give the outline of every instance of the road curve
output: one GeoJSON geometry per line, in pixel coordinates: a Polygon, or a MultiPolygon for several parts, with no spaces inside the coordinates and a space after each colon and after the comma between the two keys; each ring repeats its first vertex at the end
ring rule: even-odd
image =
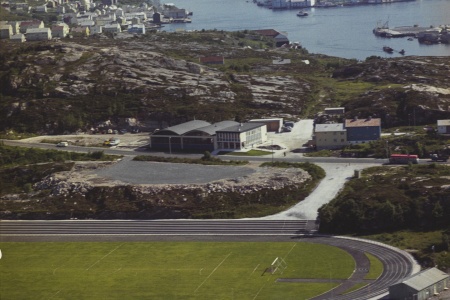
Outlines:
{"type": "Polygon", "coordinates": [[[348,294],[336,295],[334,290],[314,298],[316,300],[334,299],[339,300],[355,300],[372,299],[385,294],[390,285],[418,271],[418,266],[409,254],[396,248],[379,243],[353,238],[315,235],[317,225],[315,221],[309,220],[286,220],[282,221],[268,220],[106,220],[65,220],[61,221],[0,221],[0,242],[17,241],[107,241],[145,241],[168,240],[187,241],[197,240],[206,241],[300,241],[325,244],[339,247],[347,251],[355,250],[370,253],[380,259],[384,266],[383,274],[376,280],[368,282],[367,286],[348,294]]]}

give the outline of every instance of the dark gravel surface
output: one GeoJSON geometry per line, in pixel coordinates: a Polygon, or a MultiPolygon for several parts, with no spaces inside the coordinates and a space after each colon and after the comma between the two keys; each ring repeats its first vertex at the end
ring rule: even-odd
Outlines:
{"type": "Polygon", "coordinates": [[[130,157],[125,157],[122,161],[110,167],[92,171],[99,176],[114,180],[119,180],[126,183],[135,184],[196,184],[205,183],[227,178],[237,178],[252,174],[256,170],[248,167],[222,166],[209,166],[190,164],[132,161],[130,157]]]}

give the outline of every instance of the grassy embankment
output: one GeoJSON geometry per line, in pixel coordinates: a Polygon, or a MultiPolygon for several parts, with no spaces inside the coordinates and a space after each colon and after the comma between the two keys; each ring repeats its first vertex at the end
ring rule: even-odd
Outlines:
{"type": "Polygon", "coordinates": [[[450,215],[450,192],[448,188],[450,184],[450,166],[443,164],[431,163],[427,165],[416,165],[385,167],[375,167],[364,170],[362,178],[356,178],[349,181],[336,198],[319,209],[319,215],[321,222],[320,231],[329,233],[354,234],[377,240],[412,252],[423,266],[432,266],[437,265],[443,268],[450,266],[450,257],[447,253],[449,246],[450,225],[448,216],[450,215]]]}
{"type": "Polygon", "coordinates": [[[0,195],[12,193],[27,193],[32,192],[32,184],[40,180],[51,173],[71,170],[73,166],[73,161],[111,161],[118,158],[119,156],[105,155],[103,151],[97,151],[89,153],[81,153],[51,150],[44,150],[33,148],[29,148],[13,147],[0,144],[0,195]]]}

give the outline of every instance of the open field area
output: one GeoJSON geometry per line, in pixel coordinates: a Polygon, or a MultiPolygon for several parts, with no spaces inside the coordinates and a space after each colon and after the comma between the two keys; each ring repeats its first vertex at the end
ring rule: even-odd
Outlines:
{"type": "Polygon", "coordinates": [[[307,299],[325,292],[339,284],[333,280],[349,278],[354,269],[355,263],[350,255],[341,249],[325,245],[300,242],[254,242],[250,243],[236,242],[205,243],[193,242],[165,242],[99,243],[1,243],[0,248],[3,255],[0,262],[1,299],[307,299]],[[281,274],[282,267],[273,274],[266,272],[276,257],[283,258],[287,266],[281,274]],[[277,282],[278,278],[301,279],[322,279],[322,283],[314,282],[277,282]]]}

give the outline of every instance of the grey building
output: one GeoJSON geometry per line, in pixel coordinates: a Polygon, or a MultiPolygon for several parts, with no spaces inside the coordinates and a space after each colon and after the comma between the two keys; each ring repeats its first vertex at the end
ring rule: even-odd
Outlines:
{"type": "Polygon", "coordinates": [[[394,300],[425,300],[446,290],[450,287],[450,276],[446,273],[436,268],[431,268],[413,275],[389,287],[389,299],[394,300]]]}

